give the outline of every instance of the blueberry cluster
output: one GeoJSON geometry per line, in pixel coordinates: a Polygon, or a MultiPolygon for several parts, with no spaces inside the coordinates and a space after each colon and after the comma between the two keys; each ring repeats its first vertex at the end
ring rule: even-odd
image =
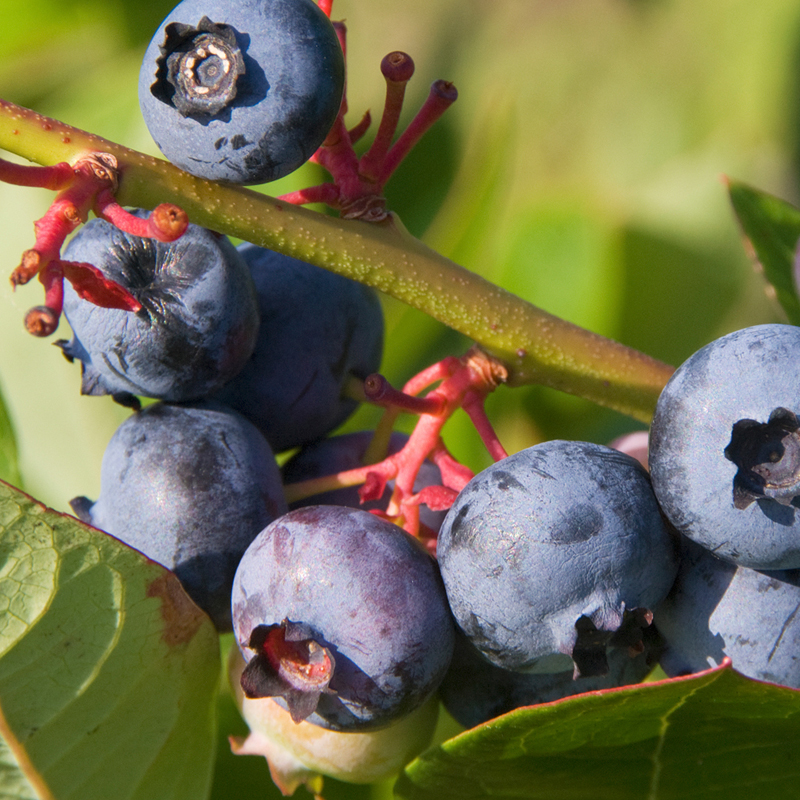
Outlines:
{"type": "Polygon", "coordinates": [[[437,553],[449,601],[459,628],[453,662],[439,692],[448,710],[464,725],[471,726],[518,707],[550,701],[576,693],[639,682],[657,661],[669,677],[694,673],[730,661],[735,669],[750,677],[800,689],[800,540],[797,527],[800,497],[800,387],[791,359],[800,349],[800,329],[787,325],[762,325],[731,333],[699,350],[676,371],[661,394],[650,431],[649,474],[633,459],[598,445],[551,441],[510,456],[476,476],[462,491],[441,527],[437,553]]]}
{"type": "MultiPolygon", "coordinates": [[[[415,537],[384,517],[394,483],[365,504],[353,486],[286,502],[285,488],[362,468],[373,434],[329,435],[354,409],[346,388],[379,368],[383,339],[381,308],[372,290],[310,265],[246,243],[235,249],[224,238],[193,227],[172,245],[140,240],[97,220],[83,228],[69,245],[76,258],[92,261],[141,300],[139,313],[99,309],[75,295],[64,306],[75,335],[61,346],[68,358],[81,360],[85,393],[107,393],[138,409],[115,433],[103,458],[101,493],[95,502],[81,496],[71,503],[77,515],[169,567],[221,631],[233,629],[238,648],[231,670],[243,715],[259,731],[236,747],[267,755],[280,782],[297,769],[373,781],[427,746],[440,700],[458,722],[470,727],[522,706],[642,681],[658,660],[669,675],[685,675],[731,659],[738,670],[757,678],[799,687],[800,550],[794,528],[800,493],[799,386],[786,361],[800,346],[800,330],[790,326],[759,326],[720,339],[697,353],[678,369],[661,396],[650,434],[649,472],[633,457],[608,446],[563,440],[544,442],[499,460],[464,484],[447,513],[426,509],[421,523],[436,541],[436,558],[415,537]],[[273,452],[298,449],[279,471],[273,452]],[[741,372],[754,376],[748,384],[729,380],[741,372]],[[140,395],[159,400],[139,410],[140,395]]],[[[425,460],[413,492],[442,485],[442,471],[425,460]]],[[[410,439],[395,432],[388,442],[388,457],[402,454],[410,439]]]]}
{"type": "MultiPolygon", "coordinates": [[[[73,499],[75,514],[170,568],[220,631],[233,630],[237,643],[231,673],[244,716],[259,728],[260,744],[239,744],[241,753],[260,746],[288,790],[296,765],[345,777],[380,778],[424,747],[431,736],[439,697],[458,722],[471,727],[517,707],[641,681],[658,659],[669,676],[695,672],[729,658],[746,675],[800,687],[800,541],[800,383],[788,360],[800,350],[800,328],[764,325],[725,337],[699,351],[676,372],[660,398],[650,434],[649,473],[635,458],[611,447],[554,439],[502,458],[455,490],[442,476],[458,472],[436,433],[418,475],[385,471],[366,504],[351,485],[287,502],[284,487],[361,469],[373,434],[326,437],[354,412],[358,386],[381,366],[384,316],[373,290],[304,262],[247,243],[235,248],[226,238],[193,225],[173,243],[138,238],[99,218],[81,228],[64,253],[68,261],[91,264],[137,300],[137,312],[100,308],[69,288],[63,306],[74,336],[59,343],[66,358],[81,362],[83,394],[107,394],[135,410],[110,441],[102,462],[100,497],[73,499]],[[437,554],[389,518],[397,487],[407,478],[405,493],[450,498],[421,514],[421,525],[437,554]],[[342,736],[363,755],[356,763],[343,755],[342,736]],[[298,449],[279,471],[274,453],[298,449]],[[324,741],[325,757],[309,741],[324,741]]],[[[142,112],[159,147],[179,166],[200,177],[238,183],[273,180],[300,165],[322,144],[340,108],[345,71],[337,31],[313,0],[240,0],[235,3],[184,0],[161,24],[143,60],[139,89],[142,112]]],[[[388,443],[389,460],[404,453],[410,438],[395,433],[388,443]]],[[[421,397],[429,422],[443,405],[421,397]]]]}
{"type": "Polygon", "coordinates": [[[800,327],[770,323],[740,330],[712,342],[690,357],[675,373],[661,394],[651,428],[650,463],[653,485],[663,511],[682,536],[681,568],[673,590],[655,610],[655,620],[666,644],[661,664],[670,677],[714,667],[729,657],[737,670],[751,677],[800,689],[800,623],[797,612],[800,602],[800,445],[800,384],[792,362],[800,347],[800,327]]]}
{"type": "Polygon", "coordinates": [[[379,368],[383,338],[383,317],[374,291],[311,265],[245,244],[235,249],[226,238],[192,225],[180,240],[167,244],[132,236],[97,218],[82,228],[67,248],[74,258],[89,262],[130,291],[143,305],[137,313],[97,307],[71,290],[65,301],[65,314],[73,330],[73,339],[59,343],[66,357],[81,361],[83,394],[108,394],[137,411],[116,431],[103,457],[100,495],[95,503],[82,496],[71,501],[75,515],[138,549],[173,570],[195,602],[210,615],[220,630],[231,630],[230,596],[234,574],[243,553],[259,532],[287,510],[281,477],[273,453],[301,445],[309,438],[322,437],[354,411],[355,402],[342,397],[349,379],[362,378],[379,368]],[[271,264],[279,285],[263,276],[265,263],[271,264]],[[141,409],[140,396],[161,401],[141,409]]]}

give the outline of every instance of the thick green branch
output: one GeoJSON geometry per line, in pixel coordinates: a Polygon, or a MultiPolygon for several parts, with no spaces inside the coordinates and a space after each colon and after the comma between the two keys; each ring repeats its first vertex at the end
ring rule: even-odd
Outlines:
{"type": "Polygon", "coordinates": [[[0,100],[0,148],[46,166],[65,160],[71,162],[91,151],[110,152],[119,160],[121,176],[118,200],[125,205],[149,208],[166,201],[183,206],[192,222],[304,260],[372,286],[420,310],[472,339],[507,366],[510,386],[537,383],[575,394],[649,422],[658,395],[673,369],[648,356],[559,319],[491,283],[438,254],[409,234],[395,217],[378,224],[337,219],[284,203],[242,187],[224,186],[193,177],[169,164],[0,100]]]}

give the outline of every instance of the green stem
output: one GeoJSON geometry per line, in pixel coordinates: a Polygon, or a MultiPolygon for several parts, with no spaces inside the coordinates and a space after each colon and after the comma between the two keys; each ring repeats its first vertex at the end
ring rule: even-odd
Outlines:
{"type": "Polygon", "coordinates": [[[115,154],[120,165],[121,179],[117,198],[122,205],[150,208],[167,201],[184,207],[192,222],[306,261],[374,287],[426,313],[477,342],[484,350],[507,366],[510,386],[538,383],[578,395],[647,422],[672,368],[646,355],[553,316],[445,258],[408,233],[395,216],[379,224],[338,219],[285,203],[242,187],[220,185],[189,175],[165,161],[156,159],[0,100],[0,148],[46,166],[63,161],[72,162],[91,151],[115,154]]]}

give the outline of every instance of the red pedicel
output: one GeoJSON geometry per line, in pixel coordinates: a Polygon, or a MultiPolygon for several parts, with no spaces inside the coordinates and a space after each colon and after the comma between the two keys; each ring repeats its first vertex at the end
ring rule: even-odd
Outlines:
{"type": "Polygon", "coordinates": [[[64,261],[59,256],[67,236],[87,220],[90,210],[127,233],[168,242],[174,241],[184,233],[188,225],[188,217],[182,209],[172,204],[161,204],[146,218],[135,217],[116,202],[114,195],[118,187],[118,165],[115,157],[107,153],[94,153],[79,159],[73,166],[65,162],[50,166],[20,165],[0,158],[0,180],[17,185],[56,190],[58,194],[44,216],[34,224],[36,237],[34,247],[24,252],[20,263],[12,272],[10,280],[13,287],[29,283],[37,275],[45,290],[45,304],[33,308],[26,315],[25,326],[31,334],[41,337],[50,335],[57,329],[63,305],[63,282],[65,278],[72,284],[79,296],[99,306],[137,312],[141,307],[139,301],[120,285],[104,276],[101,271],[89,264],[64,261]]]}

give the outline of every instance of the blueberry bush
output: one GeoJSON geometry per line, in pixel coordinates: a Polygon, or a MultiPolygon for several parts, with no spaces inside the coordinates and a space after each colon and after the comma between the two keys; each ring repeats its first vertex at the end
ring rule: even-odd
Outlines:
{"type": "MultiPolygon", "coordinates": [[[[697,419],[716,399],[718,377],[678,431],[660,427],[659,536],[666,570],[629,595],[610,577],[617,599],[598,610],[581,593],[611,544],[592,549],[594,530],[631,513],[611,490],[632,481],[647,494],[651,479],[627,456],[626,473],[592,467],[552,494],[535,446],[581,441],[588,452],[648,427],[673,368],[724,335],[768,324],[800,326],[796,270],[800,193],[800,10],[791,2],[612,0],[576,2],[334,0],[331,19],[347,21],[346,80],[324,24],[325,121],[311,124],[307,105],[291,122],[291,147],[278,126],[255,157],[248,149],[261,103],[276,96],[257,70],[284,61],[212,20],[163,32],[184,61],[172,61],[149,42],[174,5],[170,0],[30,0],[5,14],[0,40],[0,253],[13,282],[0,288],[0,796],[16,800],[315,796],[328,798],[615,798],[619,799],[794,797],[800,717],[795,641],[797,568],[793,532],[798,421],[791,360],[762,383],[758,361],[732,360],[733,410],[720,435],[697,419]],[[187,222],[245,243],[357,280],[384,343],[379,376],[350,366],[334,434],[393,429],[411,437],[382,471],[339,466],[375,500],[393,486],[386,514],[409,532],[365,512],[299,510],[271,524],[271,560],[246,567],[236,646],[217,596],[210,621],[163,564],[193,576],[247,543],[165,555],[139,537],[130,548],[108,518],[122,501],[153,518],[162,502],[179,530],[234,501],[201,494],[219,488],[209,451],[199,439],[179,474],[182,493],[160,494],[161,441],[125,443],[141,457],[131,498],[101,492],[101,463],[108,443],[125,420],[156,418],[160,410],[130,381],[80,396],[112,345],[89,356],[80,341],[82,320],[97,311],[92,337],[126,314],[175,329],[165,312],[185,290],[210,303],[211,287],[181,274],[152,298],[137,284],[119,287],[79,238],[47,266],[19,258],[34,245],[33,219],[67,234],[68,216],[58,222],[53,192],[70,184],[78,169],[85,210],[143,238],[135,247],[117,232],[103,256],[146,251],[154,269],[192,241],[187,222]],[[513,562],[569,594],[553,616],[578,603],[556,645],[526,658],[556,664],[498,678],[499,693],[489,689],[495,664],[526,657],[497,649],[465,600],[456,618],[472,642],[438,612],[431,659],[393,658],[424,625],[423,611],[444,595],[433,559],[435,534],[410,501],[417,469],[427,455],[441,471],[417,497],[448,516],[450,556],[466,542],[482,558],[495,538],[504,555],[489,571],[513,562]],[[736,565],[737,546],[720,561],[671,529],[682,525],[668,507],[710,478],[722,485],[735,519],[765,514],[782,536],[780,559],[736,565]],[[524,488],[553,509],[579,495],[567,539],[579,555],[562,563],[546,550],[536,570],[526,560],[541,537],[521,524],[524,488]],[[258,167],[239,183],[214,183],[168,164],[154,139],[199,148],[210,147],[258,167]],[[343,83],[364,181],[347,186],[335,135],[324,138],[343,83]],[[144,105],[158,107],[184,91],[181,119],[149,131],[138,99],[144,53],[161,88],[144,105]],[[384,704],[403,710],[388,727],[343,733],[311,723],[348,703],[367,719],[384,704]],[[433,125],[407,148],[393,149],[380,111],[391,92],[402,132],[422,106],[433,125]],[[337,554],[296,557],[292,529],[317,519],[335,519],[319,538],[337,554]],[[308,579],[309,562],[330,567],[341,598],[294,604],[308,579]],[[398,545],[359,544],[343,555],[333,544],[340,521],[353,519],[374,538],[387,526],[398,545]],[[302,150],[301,163],[324,139],[326,155],[284,175],[270,147],[302,150]],[[693,424],[701,452],[678,470],[672,450],[693,424]],[[451,671],[436,694],[453,641],[464,680],[451,671]],[[744,628],[736,628],[757,597],[773,598],[744,628]],[[183,81],[202,58],[204,86],[172,86],[183,81]],[[255,84],[237,80],[238,101],[225,77],[250,68],[255,84]],[[426,399],[395,392],[416,375],[413,396],[442,381],[426,399]],[[185,44],[194,35],[219,37],[210,50],[185,44]],[[678,581],[668,599],[652,585],[672,581],[680,554],[678,581]],[[373,675],[358,668],[360,650],[379,665],[373,675]],[[329,615],[344,639],[319,634],[329,615]],[[223,101],[206,100],[208,85],[228,93],[223,101]],[[371,549],[382,553],[380,565],[361,566],[371,549]],[[462,694],[470,674],[484,695],[462,694]],[[713,432],[717,456],[704,462],[713,432]],[[57,329],[61,349],[44,346],[57,329]],[[18,165],[52,167],[34,174],[18,165]]],[[[300,483],[276,498],[271,463],[257,528],[307,499],[300,483]]],[[[257,338],[233,323],[229,340],[208,347],[234,373],[257,338]]],[[[293,389],[311,356],[277,356],[268,392],[293,389]]],[[[355,328],[304,335],[294,316],[273,335],[323,350],[355,328]]],[[[262,461],[270,445],[242,419],[236,425],[262,461]]],[[[525,627],[524,612],[510,602],[493,626],[525,627]]],[[[168,349],[175,364],[186,365],[194,330],[168,349]]],[[[338,288],[310,288],[315,303],[338,302],[338,288]]],[[[319,436],[301,418],[292,445],[319,436]]],[[[225,3],[192,0],[192,7],[213,17],[225,3]]],[[[310,0],[295,0],[308,18],[328,24],[310,0]]],[[[245,286],[225,320],[255,300],[245,286]]],[[[274,446],[282,465],[294,454],[287,439],[274,446]]],[[[474,591],[471,557],[462,589],[474,591]]],[[[290,47],[284,64],[295,68],[301,57],[290,47]]],[[[114,375],[128,370],[125,348],[114,375]]]]}

